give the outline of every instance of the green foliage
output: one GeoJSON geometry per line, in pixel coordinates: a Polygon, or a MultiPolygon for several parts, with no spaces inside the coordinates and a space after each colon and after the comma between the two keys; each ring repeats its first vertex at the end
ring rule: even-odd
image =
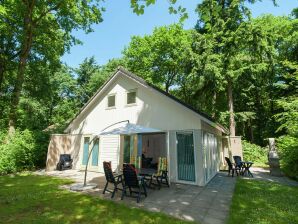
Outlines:
{"type": "Polygon", "coordinates": [[[298,137],[296,137],[287,135],[281,137],[277,139],[277,147],[280,158],[280,163],[281,167],[285,174],[291,177],[296,178],[298,179],[298,137]]]}
{"type": "Polygon", "coordinates": [[[238,178],[230,209],[229,217],[227,222],[228,224],[241,223],[256,223],[265,224],[298,223],[298,206],[297,202],[298,194],[298,188],[295,186],[289,186],[273,182],[254,180],[247,180],[238,178]]]}
{"type": "MultiPolygon", "coordinates": [[[[145,7],[147,7],[156,3],[156,0],[131,0],[131,8],[134,10],[132,11],[138,15],[140,15],[144,14],[145,10],[145,7]]],[[[179,14],[180,18],[180,22],[184,22],[183,21],[188,18],[188,14],[185,7],[183,7],[180,5],[176,6],[176,4],[177,0],[168,0],[169,5],[168,10],[170,14],[179,14]]]]}
{"type": "Polygon", "coordinates": [[[189,57],[191,54],[191,35],[192,31],[187,31],[183,29],[181,25],[174,24],[174,25],[155,28],[152,35],[147,35],[143,37],[137,36],[132,37],[130,44],[123,52],[125,60],[127,61],[127,68],[131,71],[139,75],[149,82],[152,83],[168,92],[169,92],[170,88],[176,85],[180,86],[183,82],[184,78],[188,72],[186,67],[190,64],[189,57]]]}
{"type": "Polygon", "coordinates": [[[35,146],[36,148],[34,136],[28,129],[23,131],[16,131],[14,135],[10,136],[5,133],[1,133],[1,137],[0,142],[1,140],[0,153],[0,174],[10,173],[26,169],[32,169],[34,166],[34,158],[35,146]]]}
{"type": "Polygon", "coordinates": [[[0,175],[25,170],[30,170],[37,167],[43,167],[45,163],[49,136],[45,133],[39,132],[33,132],[26,129],[23,131],[16,130],[15,134],[12,136],[4,132],[0,132],[0,175]]]}
{"type": "Polygon", "coordinates": [[[263,167],[268,166],[268,149],[264,147],[261,147],[255,144],[250,143],[247,141],[243,140],[242,142],[243,152],[243,156],[245,161],[250,161],[254,162],[254,166],[259,166],[263,167]]]}

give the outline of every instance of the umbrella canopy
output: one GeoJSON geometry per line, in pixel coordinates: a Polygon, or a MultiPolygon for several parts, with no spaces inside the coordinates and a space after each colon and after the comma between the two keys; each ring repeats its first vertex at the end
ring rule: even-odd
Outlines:
{"type": "Polygon", "coordinates": [[[162,131],[157,129],[151,128],[146,127],[130,123],[126,123],[125,125],[115,128],[111,130],[107,130],[100,133],[97,135],[128,135],[144,133],[151,133],[162,132],[162,131]]]}

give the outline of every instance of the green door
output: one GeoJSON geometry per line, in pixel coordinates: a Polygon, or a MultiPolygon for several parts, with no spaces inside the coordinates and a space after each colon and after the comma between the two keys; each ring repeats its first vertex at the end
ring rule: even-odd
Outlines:
{"type": "Polygon", "coordinates": [[[92,166],[98,166],[98,162],[99,150],[99,139],[96,139],[94,142],[92,154],[92,166]]]}
{"type": "Polygon", "coordinates": [[[178,180],[195,182],[195,167],[194,150],[193,137],[193,133],[191,132],[180,132],[182,133],[177,133],[177,155],[178,175],[178,180]]]}
{"type": "Polygon", "coordinates": [[[87,163],[89,152],[89,143],[90,139],[89,137],[85,137],[84,139],[83,152],[82,165],[87,165],[87,163]]]}

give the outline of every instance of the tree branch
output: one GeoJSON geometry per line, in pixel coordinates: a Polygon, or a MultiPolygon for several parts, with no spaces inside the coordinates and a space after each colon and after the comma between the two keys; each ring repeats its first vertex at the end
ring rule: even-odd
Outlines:
{"type": "Polygon", "coordinates": [[[63,2],[64,1],[60,1],[58,4],[50,8],[41,14],[37,19],[33,20],[33,24],[35,25],[44,17],[49,13],[58,9],[59,9],[59,8],[63,2]]]}

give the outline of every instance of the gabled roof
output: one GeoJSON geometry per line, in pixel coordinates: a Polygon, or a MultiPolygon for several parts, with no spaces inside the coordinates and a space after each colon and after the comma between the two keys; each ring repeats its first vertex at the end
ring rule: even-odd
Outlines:
{"type": "Polygon", "coordinates": [[[90,104],[100,93],[108,84],[111,80],[115,78],[115,77],[119,72],[119,71],[124,75],[147,87],[149,87],[155,90],[171,99],[187,108],[196,113],[202,117],[206,119],[214,125],[215,125],[221,128],[224,133],[228,133],[227,129],[223,126],[219,124],[212,118],[207,114],[194,108],[191,106],[180,100],[174,96],[157,87],[152,84],[145,81],[145,80],[138,76],[126,70],[122,67],[120,66],[108,80],[104,83],[79,111],[74,118],[70,121],[65,130],[66,133],[69,128],[69,127],[74,121],[90,104]]]}

